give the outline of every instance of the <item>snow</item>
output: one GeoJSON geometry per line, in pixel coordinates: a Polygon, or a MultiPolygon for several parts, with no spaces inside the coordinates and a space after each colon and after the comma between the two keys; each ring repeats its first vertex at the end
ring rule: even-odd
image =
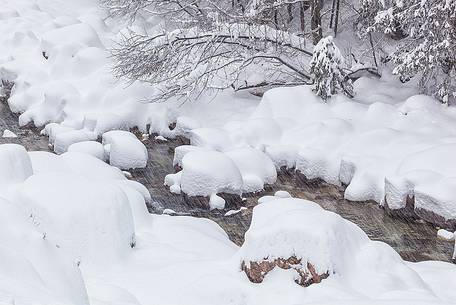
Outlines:
{"type": "MultiPolygon", "coordinates": [[[[200,151],[198,150],[187,153],[182,160],[182,171],[177,174],[172,174],[165,177],[165,184],[167,185],[175,185],[180,183],[180,187],[183,192],[190,196],[209,196],[223,192],[233,194],[240,194],[243,185],[241,173],[234,162],[223,153],[215,151],[200,151]],[[169,181],[175,182],[173,184],[169,181]]],[[[217,198],[217,207],[220,207],[220,202],[217,198]]]]}
{"type": "Polygon", "coordinates": [[[238,213],[242,212],[242,211],[247,209],[246,207],[242,207],[239,209],[235,210],[231,210],[227,211],[224,215],[225,217],[234,215],[238,213]]]}
{"type": "Polygon", "coordinates": [[[55,137],[54,144],[54,150],[57,154],[61,154],[67,151],[70,146],[75,143],[89,141],[96,140],[97,136],[93,132],[82,129],[83,130],[74,130],[63,132],[58,133],[55,137]]]}
{"type": "Polygon", "coordinates": [[[130,245],[134,240],[134,224],[130,204],[126,195],[120,189],[109,183],[98,181],[72,174],[54,173],[41,173],[33,176],[22,185],[21,190],[15,199],[33,219],[38,231],[44,234],[70,256],[76,258],[83,264],[90,264],[98,267],[104,264],[112,263],[117,259],[124,257],[130,250],[130,245]]]}
{"type": "Polygon", "coordinates": [[[252,222],[245,236],[245,241],[240,250],[241,260],[248,262],[261,261],[266,258],[271,261],[280,258],[288,258],[294,255],[299,259],[312,263],[319,275],[328,271],[332,273],[343,272],[343,268],[349,264],[354,253],[360,252],[362,247],[368,242],[367,236],[359,228],[345,220],[337,214],[323,210],[320,206],[315,203],[306,200],[289,198],[283,199],[279,198],[262,203],[254,208],[252,222]]]}
{"type": "MultiPolygon", "coordinates": [[[[103,304],[107,303],[138,304],[226,304],[297,304],[303,299],[313,304],[434,304],[451,303],[455,298],[452,286],[455,274],[453,265],[440,262],[406,263],[386,244],[370,240],[356,225],[310,201],[293,198],[286,191],[280,191],[254,208],[252,223],[243,246],[239,248],[230,241],[226,233],[211,220],[184,216],[169,216],[173,211],[163,210],[164,215],[153,215],[148,213],[145,202],[152,200],[146,189],[137,182],[127,180],[120,170],[87,153],[72,152],[57,155],[47,152],[27,152],[20,146],[12,144],[0,145],[0,161],[29,170],[9,171],[19,175],[17,179],[0,181],[0,228],[0,293],[6,302],[48,304],[103,304]],[[267,274],[263,284],[250,284],[244,273],[240,272],[240,262],[244,259],[260,259],[296,255],[312,262],[320,270],[331,270],[330,277],[305,289],[295,284],[293,270],[275,269],[267,274]]],[[[192,151],[183,158],[183,168],[191,171],[201,159],[220,167],[220,161],[227,162],[241,180],[241,175],[233,161],[221,152],[192,151]]]]}
{"type": "Polygon", "coordinates": [[[36,230],[27,214],[23,211],[19,205],[1,198],[0,203],[1,212],[0,217],[0,255],[1,259],[0,268],[0,293],[2,302],[20,304],[48,304],[55,303],[79,305],[88,305],[89,302],[81,272],[72,258],[62,254],[63,250],[56,247],[54,243],[46,238],[36,230]]]}
{"type": "Polygon", "coordinates": [[[437,236],[442,239],[446,240],[451,241],[455,239],[454,233],[452,232],[450,232],[444,229],[439,229],[437,232],[437,236]]]}
{"type": "MultiPolygon", "coordinates": [[[[173,162],[174,166],[183,167],[183,171],[176,174],[170,174],[165,177],[165,185],[170,186],[170,190],[174,193],[180,193],[181,189],[180,185],[184,183],[189,183],[190,179],[185,182],[181,181],[183,175],[188,173],[189,164],[185,169],[183,162],[187,156],[198,155],[200,156],[207,155],[207,161],[202,157],[192,165],[192,170],[201,164],[207,164],[204,166],[209,166],[209,170],[200,168],[201,172],[197,174],[202,177],[204,175],[206,180],[213,180],[216,174],[217,176],[227,175],[223,179],[219,178],[213,183],[221,185],[217,187],[207,186],[207,183],[198,186],[201,190],[200,195],[205,196],[210,196],[214,191],[220,189],[223,181],[226,183],[234,183],[229,192],[233,193],[245,192],[245,193],[263,190],[265,184],[274,184],[277,178],[277,173],[274,164],[270,158],[264,153],[255,149],[247,148],[232,149],[224,152],[220,152],[204,147],[189,145],[182,145],[175,148],[173,162]],[[233,165],[237,168],[233,170],[233,165]],[[232,162],[226,160],[229,158],[232,162]],[[238,178],[240,173],[241,179],[238,178]],[[219,158],[219,161],[214,158],[219,158]]],[[[197,187],[196,185],[191,187],[182,187],[182,190],[188,195],[196,193],[191,190],[197,187]],[[192,192],[188,194],[185,190],[192,192]]]]}
{"type": "MultiPolygon", "coordinates": [[[[189,132],[191,146],[183,146],[175,150],[174,164],[181,166],[181,160],[191,150],[215,150],[230,155],[237,151],[247,151],[251,154],[267,155],[277,170],[283,167],[297,170],[310,179],[321,179],[332,184],[346,186],[344,197],[352,201],[374,201],[382,205],[386,202],[391,210],[405,207],[407,196],[414,197],[415,208],[433,212],[445,219],[456,219],[456,179],[456,169],[453,161],[456,148],[456,108],[443,106],[431,97],[417,94],[413,87],[401,85],[396,79],[386,76],[380,79],[361,78],[353,84],[357,95],[353,100],[341,95],[335,95],[325,103],[313,93],[310,86],[299,86],[291,88],[278,88],[267,91],[250,116],[242,120],[235,119],[215,127],[196,127],[189,132]],[[394,89],[394,95],[388,93],[394,89]]],[[[266,177],[273,177],[269,160],[261,166],[262,158],[250,158],[234,156],[235,163],[242,161],[250,167],[257,166],[268,173],[247,169],[246,165],[238,164],[244,183],[243,191],[261,190],[266,177]]]]}
{"type": "Polygon", "coordinates": [[[13,132],[7,129],[6,128],[3,132],[3,133],[2,137],[5,138],[17,138],[17,135],[13,132]]]}
{"type": "Polygon", "coordinates": [[[262,152],[254,149],[246,148],[241,148],[227,151],[226,155],[234,161],[242,176],[243,183],[242,192],[253,192],[262,190],[265,184],[272,184],[276,182],[277,174],[274,164],[268,156],[262,152]]]}
{"type": "Polygon", "coordinates": [[[126,169],[143,168],[147,166],[148,154],[146,147],[141,141],[137,139],[135,135],[129,132],[120,130],[113,130],[103,134],[102,138],[102,142],[105,147],[110,147],[106,151],[109,155],[109,163],[121,169],[126,169]]]}
{"type": "MultiPolygon", "coordinates": [[[[453,287],[456,271],[453,265],[440,262],[406,263],[388,245],[372,241],[353,224],[311,202],[290,198],[285,192],[263,197],[254,211],[252,226],[241,249],[229,241],[226,233],[212,221],[190,217],[148,214],[145,204],[152,199],[144,187],[126,179],[121,169],[146,166],[147,154],[143,144],[131,133],[111,130],[137,128],[142,131],[172,138],[179,135],[189,137],[193,146],[176,149],[174,164],[184,168],[181,172],[167,176],[165,180],[171,191],[210,197],[212,207],[222,208],[221,192],[239,194],[244,190],[261,188],[274,177],[271,165],[298,169],[310,178],[320,178],[334,184],[347,184],[346,198],[352,200],[374,200],[381,204],[385,195],[390,208],[402,208],[407,194],[414,194],[416,207],[431,210],[446,218],[456,218],[456,207],[454,155],[456,140],[456,111],[392,79],[360,79],[354,83],[355,100],[335,95],[325,104],[312,93],[310,87],[279,88],[268,91],[261,100],[227,90],[213,100],[204,96],[196,103],[181,105],[173,100],[166,104],[141,103],[151,93],[148,84],[136,83],[129,86],[113,77],[109,49],[129,26],[124,20],[109,19],[96,0],[61,1],[57,0],[0,0],[0,77],[15,83],[8,104],[19,116],[19,125],[33,123],[43,129],[58,155],[45,152],[26,152],[23,147],[14,144],[0,145],[0,302],[19,304],[199,304],[296,304],[305,302],[316,304],[451,304],[456,298],[453,287]],[[275,270],[259,285],[249,283],[239,266],[241,258],[258,259],[295,254],[310,260],[320,268],[336,272],[320,284],[305,288],[295,285],[292,270],[275,270]],[[100,135],[111,164],[102,163],[100,145],[93,143],[100,135]],[[171,131],[168,126],[175,122],[177,127],[171,131]]],[[[146,28],[156,21],[139,18],[132,27],[146,28]]]]}
{"type": "Polygon", "coordinates": [[[162,213],[163,214],[168,215],[172,215],[177,213],[173,210],[171,209],[170,209],[164,209],[162,213]]]}
{"type": "Polygon", "coordinates": [[[78,142],[73,144],[68,147],[68,152],[76,152],[85,153],[93,156],[103,161],[107,160],[106,159],[104,148],[102,144],[98,142],[94,141],[81,141],[83,142],[78,142]]]}
{"type": "Polygon", "coordinates": [[[160,141],[167,142],[168,141],[165,137],[161,136],[155,136],[154,139],[160,141]]]}
{"type": "Polygon", "coordinates": [[[6,184],[10,184],[19,183],[24,181],[33,174],[32,164],[26,150],[22,146],[15,144],[4,144],[0,146],[0,185],[6,184]]]}

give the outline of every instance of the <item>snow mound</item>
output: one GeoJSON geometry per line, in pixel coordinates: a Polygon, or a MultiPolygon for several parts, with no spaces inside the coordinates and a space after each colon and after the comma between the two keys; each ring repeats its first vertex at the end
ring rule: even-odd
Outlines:
{"type": "Polygon", "coordinates": [[[220,193],[236,194],[240,195],[242,191],[243,182],[241,173],[233,160],[221,152],[205,150],[194,150],[185,154],[182,160],[182,171],[176,174],[170,174],[165,177],[165,185],[170,186],[170,190],[175,193],[183,192],[189,196],[200,196],[211,197],[212,208],[223,208],[221,198],[213,195],[220,193]]]}
{"type": "Polygon", "coordinates": [[[107,263],[125,256],[130,250],[135,241],[133,217],[128,197],[122,190],[109,183],[90,179],[73,174],[55,173],[41,173],[33,176],[26,180],[17,195],[16,201],[23,206],[31,217],[38,231],[45,235],[71,256],[77,258],[84,264],[96,264],[107,263]]]}
{"type": "Polygon", "coordinates": [[[219,151],[223,151],[230,148],[233,144],[228,133],[224,130],[219,128],[199,128],[191,130],[190,135],[190,144],[196,146],[202,147],[219,151]]]}
{"type": "Polygon", "coordinates": [[[1,300],[9,304],[58,304],[62,304],[85,305],[89,303],[84,283],[79,269],[74,261],[63,253],[62,249],[57,248],[54,243],[45,236],[37,231],[30,220],[29,216],[16,204],[0,198],[0,254],[0,290],[1,300]]]}
{"type": "Polygon", "coordinates": [[[206,149],[201,147],[190,145],[183,145],[179,146],[174,149],[173,166],[177,166],[182,167],[182,160],[186,154],[192,151],[203,150],[208,150],[206,149]]]}
{"type": "Polygon", "coordinates": [[[322,290],[340,281],[343,291],[350,289],[355,293],[376,298],[384,298],[390,296],[392,291],[397,291],[403,297],[411,290],[423,296],[433,293],[417,272],[406,263],[401,258],[391,247],[384,243],[370,240],[360,228],[351,222],[332,212],[324,210],[316,203],[301,199],[291,198],[279,198],[275,196],[268,196],[272,197],[253,208],[253,215],[250,227],[245,236],[245,241],[237,254],[242,268],[252,282],[261,282],[265,279],[273,278],[279,272],[273,269],[285,269],[293,274],[287,279],[293,279],[299,284],[305,286],[318,283],[322,290]]]}
{"type": "Polygon", "coordinates": [[[119,130],[104,132],[102,139],[103,145],[108,146],[109,156],[109,163],[113,166],[123,169],[143,168],[147,166],[148,154],[147,149],[141,141],[137,139],[135,135],[129,132],[119,130]]]}
{"type": "Polygon", "coordinates": [[[3,133],[2,137],[5,138],[17,138],[17,135],[13,132],[7,129],[6,128],[3,132],[3,133]]]}
{"type": "Polygon", "coordinates": [[[328,272],[333,273],[341,272],[352,259],[353,254],[359,252],[362,246],[369,241],[364,232],[355,225],[345,220],[337,214],[324,210],[317,204],[307,200],[292,198],[277,198],[257,205],[253,210],[253,215],[251,225],[245,235],[245,241],[239,252],[241,260],[245,262],[260,262],[264,260],[273,261],[277,259],[287,259],[291,257],[295,257],[303,262],[310,262],[314,267],[316,272],[320,274],[328,272]]]}
{"type": "Polygon", "coordinates": [[[253,192],[262,190],[265,184],[272,184],[276,182],[277,174],[274,164],[268,156],[261,151],[249,148],[241,148],[224,152],[228,157],[232,159],[238,168],[242,176],[243,183],[242,192],[253,192]]]}
{"type": "Polygon", "coordinates": [[[33,173],[31,160],[24,147],[16,144],[2,144],[0,147],[0,185],[4,184],[8,184],[19,183],[25,181],[33,173]]]}
{"type": "Polygon", "coordinates": [[[83,129],[79,130],[74,130],[63,132],[58,133],[55,137],[54,144],[54,150],[57,154],[61,154],[67,151],[70,146],[75,143],[96,140],[97,137],[96,134],[90,131],[83,129]]]}
{"type": "Polygon", "coordinates": [[[222,153],[214,151],[195,151],[185,155],[182,161],[182,168],[181,187],[183,192],[191,196],[209,196],[213,194],[224,192],[234,194],[240,194],[243,185],[241,174],[233,161],[228,157],[222,153]]]}
{"type": "Polygon", "coordinates": [[[81,142],[75,143],[68,147],[68,152],[76,152],[85,153],[93,156],[103,161],[107,160],[106,159],[105,152],[103,145],[101,143],[94,141],[85,141],[81,142]]]}

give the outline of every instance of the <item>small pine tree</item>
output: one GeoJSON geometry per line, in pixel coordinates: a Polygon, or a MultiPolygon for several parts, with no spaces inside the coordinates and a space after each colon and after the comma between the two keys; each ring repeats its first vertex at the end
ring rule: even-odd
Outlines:
{"type": "Polygon", "coordinates": [[[348,95],[352,97],[352,86],[350,81],[347,81],[346,74],[341,67],[344,63],[344,59],[334,42],[331,35],[320,40],[318,44],[314,47],[313,56],[310,65],[310,70],[314,78],[314,90],[318,96],[320,96],[325,101],[333,95],[337,93],[341,90],[348,95]]]}

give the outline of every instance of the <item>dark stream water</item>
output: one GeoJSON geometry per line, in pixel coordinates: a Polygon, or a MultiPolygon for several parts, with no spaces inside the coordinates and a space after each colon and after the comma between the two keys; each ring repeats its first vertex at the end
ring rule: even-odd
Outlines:
{"type": "MultiPolygon", "coordinates": [[[[160,213],[166,208],[172,209],[179,215],[188,215],[212,219],[220,225],[227,233],[232,241],[239,245],[243,243],[243,237],[250,224],[252,208],[256,203],[258,198],[264,195],[274,194],[276,190],[285,190],[295,197],[308,199],[316,202],[326,209],[330,210],[357,224],[368,234],[371,239],[383,241],[390,245],[405,259],[411,261],[434,260],[451,261],[453,243],[437,239],[435,227],[422,221],[417,221],[391,217],[377,204],[369,202],[356,203],[343,200],[343,189],[322,182],[310,183],[301,179],[293,173],[280,173],[277,183],[270,187],[264,192],[250,196],[244,203],[248,209],[231,216],[224,216],[226,211],[209,211],[192,207],[187,204],[182,196],[173,194],[163,184],[165,175],[174,172],[172,163],[174,147],[183,144],[182,140],[163,142],[156,141],[152,138],[144,142],[148,149],[149,155],[148,166],[144,169],[132,171],[133,179],[145,185],[151,193],[153,203],[148,208],[151,213],[160,213]]],[[[0,105],[0,132],[7,128],[17,134],[18,138],[0,138],[0,144],[7,143],[17,143],[23,145],[29,150],[49,150],[47,138],[39,135],[39,131],[34,128],[18,128],[17,123],[17,116],[11,113],[4,101],[0,105]]]]}

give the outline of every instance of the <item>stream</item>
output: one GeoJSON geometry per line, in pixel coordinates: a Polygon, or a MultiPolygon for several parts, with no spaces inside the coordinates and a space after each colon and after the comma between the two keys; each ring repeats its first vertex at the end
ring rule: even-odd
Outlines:
{"type": "MultiPolygon", "coordinates": [[[[177,215],[185,215],[208,218],[216,222],[225,230],[232,241],[239,245],[242,245],[244,234],[250,224],[252,213],[252,209],[257,203],[258,198],[265,195],[272,195],[275,191],[282,190],[288,191],[292,196],[315,201],[326,209],[332,211],[353,222],[363,229],[371,239],[385,242],[394,248],[405,260],[412,261],[435,260],[450,261],[454,243],[438,239],[435,227],[421,220],[415,220],[403,219],[389,216],[378,204],[371,202],[350,202],[343,199],[343,188],[327,184],[321,181],[307,181],[292,173],[283,172],[279,173],[277,182],[272,186],[268,186],[265,191],[248,197],[244,202],[247,209],[230,216],[223,216],[227,212],[217,210],[209,211],[189,206],[181,195],[172,194],[163,184],[165,175],[175,171],[172,163],[174,148],[179,145],[185,144],[185,140],[179,139],[165,142],[156,140],[152,137],[144,142],[148,150],[149,156],[148,164],[146,168],[131,171],[133,179],[145,185],[150,192],[153,202],[148,206],[149,212],[160,214],[166,209],[173,209],[177,215]]],[[[10,111],[7,103],[3,100],[0,104],[0,130],[8,129],[16,134],[18,138],[0,138],[0,144],[9,143],[15,143],[23,145],[27,150],[32,151],[40,150],[49,151],[47,136],[40,136],[38,128],[31,127],[19,128],[17,116],[10,111]]]]}

